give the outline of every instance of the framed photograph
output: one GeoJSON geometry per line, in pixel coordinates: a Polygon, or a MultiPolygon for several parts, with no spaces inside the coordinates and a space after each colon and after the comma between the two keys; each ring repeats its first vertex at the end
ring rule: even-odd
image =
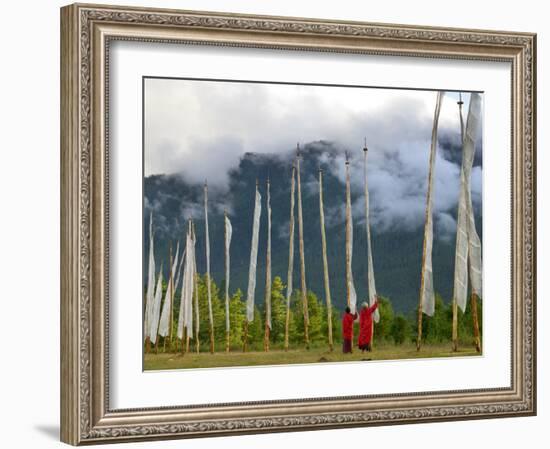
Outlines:
{"type": "Polygon", "coordinates": [[[74,4],[61,9],[61,237],[61,387],[61,439],[69,444],[82,444],[533,415],[536,411],[536,156],[536,35],[527,33],[429,27],[74,4]]]}

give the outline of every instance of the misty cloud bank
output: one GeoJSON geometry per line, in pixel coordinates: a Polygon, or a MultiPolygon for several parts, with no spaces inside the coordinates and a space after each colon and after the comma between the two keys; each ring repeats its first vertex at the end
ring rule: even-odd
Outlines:
{"type": "MultiPolygon", "coordinates": [[[[162,201],[173,201],[183,224],[187,218],[202,218],[202,185],[207,178],[210,191],[210,207],[221,214],[225,208],[233,212],[230,191],[238,191],[238,186],[229,184],[238,178],[238,171],[243,169],[242,158],[264,160],[290,168],[296,142],[301,140],[304,153],[304,162],[319,165],[339,180],[341,190],[345,182],[345,150],[350,154],[353,203],[356,226],[364,221],[363,139],[366,135],[368,148],[368,178],[373,232],[401,230],[412,231],[423,226],[426,196],[428,163],[435,96],[434,92],[243,84],[182,81],[170,82],[155,79],[156,83],[146,88],[145,175],[166,174],[178,177],[194,187],[195,194],[184,202],[166,195],[145,202],[145,211],[158,209],[162,201]]],[[[451,238],[456,232],[456,210],[458,198],[461,157],[459,120],[456,94],[446,94],[441,113],[435,176],[434,220],[436,233],[441,239],[451,238]]],[[[472,176],[472,195],[475,209],[481,208],[482,176],[482,146],[479,138],[472,176]]],[[[344,221],[344,203],[327,208],[325,213],[328,228],[344,221]]],[[[304,196],[318,195],[318,186],[315,171],[311,170],[301,179],[304,196]]],[[[465,95],[464,119],[466,118],[469,95],[465,95]]],[[[285,232],[285,225],[276,230],[282,236],[285,232]]],[[[268,173],[256,173],[264,180],[268,173]]]]}

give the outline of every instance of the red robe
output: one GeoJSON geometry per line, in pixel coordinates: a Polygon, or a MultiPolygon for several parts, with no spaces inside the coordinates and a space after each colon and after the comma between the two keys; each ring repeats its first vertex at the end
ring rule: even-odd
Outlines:
{"type": "Polygon", "coordinates": [[[346,340],[352,340],[353,338],[353,325],[354,321],[357,317],[357,314],[345,313],[344,314],[342,322],[342,326],[343,338],[346,340]]]}
{"type": "Polygon", "coordinates": [[[370,307],[362,309],[360,313],[360,328],[358,340],[358,344],[360,348],[369,344],[371,340],[372,336],[372,327],[373,319],[372,315],[378,306],[378,302],[370,307]]]}

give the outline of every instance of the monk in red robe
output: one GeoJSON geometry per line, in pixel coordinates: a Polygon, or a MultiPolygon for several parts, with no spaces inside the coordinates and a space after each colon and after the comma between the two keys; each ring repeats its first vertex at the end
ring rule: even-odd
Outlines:
{"type": "Polygon", "coordinates": [[[346,307],[344,315],[342,321],[343,343],[343,353],[352,353],[353,331],[353,324],[357,317],[357,313],[352,314],[350,308],[351,307],[346,307]]]}
{"type": "Polygon", "coordinates": [[[377,309],[378,305],[378,299],[376,296],[376,301],[370,308],[366,302],[363,303],[363,306],[359,316],[359,326],[360,328],[358,340],[358,345],[362,352],[367,351],[371,351],[371,342],[373,330],[373,312],[377,309]]]}

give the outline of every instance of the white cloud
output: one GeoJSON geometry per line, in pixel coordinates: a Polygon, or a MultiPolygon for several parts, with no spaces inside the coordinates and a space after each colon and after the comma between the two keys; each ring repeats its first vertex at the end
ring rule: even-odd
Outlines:
{"type": "MultiPolygon", "coordinates": [[[[230,170],[237,167],[240,159],[246,152],[275,154],[288,157],[298,141],[303,143],[326,140],[343,150],[349,150],[352,160],[351,168],[354,202],[363,201],[363,137],[368,138],[368,171],[373,227],[382,230],[398,226],[413,229],[423,223],[430,141],[436,94],[430,91],[285,85],[148,79],[145,86],[145,174],[181,174],[189,182],[198,184],[207,179],[210,185],[223,191],[227,188],[230,170]]],[[[458,199],[459,165],[440,150],[436,160],[434,205],[437,225],[446,230],[452,229],[450,210],[458,199]]],[[[442,105],[439,134],[455,146],[459,140],[458,94],[447,92],[442,105]]],[[[344,183],[345,177],[344,154],[322,154],[320,162],[344,183]]],[[[481,202],[481,169],[478,165],[472,172],[472,195],[475,205],[481,202]]],[[[316,179],[303,179],[305,194],[317,194],[316,179]]],[[[343,216],[340,210],[328,210],[329,222],[343,216]]],[[[469,95],[465,94],[464,117],[467,113],[469,95]]]]}

